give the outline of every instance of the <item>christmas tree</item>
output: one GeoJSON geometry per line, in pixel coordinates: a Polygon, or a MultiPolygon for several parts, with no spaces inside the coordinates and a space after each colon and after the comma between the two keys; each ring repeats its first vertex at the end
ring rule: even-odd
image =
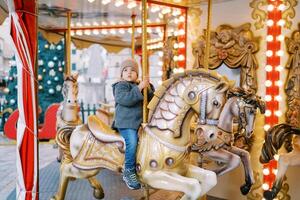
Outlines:
{"type": "MultiPolygon", "coordinates": [[[[38,36],[38,98],[39,106],[42,111],[39,115],[39,122],[43,124],[44,116],[45,112],[49,105],[61,102],[63,99],[61,91],[63,83],[64,61],[64,41],[62,40],[57,44],[52,44],[43,38],[40,33],[38,36]]],[[[17,107],[17,71],[16,66],[17,65],[13,64],[10,70],[8,80],[6,100],[5,108],[11,107],[14,111],[17,107]]]]}

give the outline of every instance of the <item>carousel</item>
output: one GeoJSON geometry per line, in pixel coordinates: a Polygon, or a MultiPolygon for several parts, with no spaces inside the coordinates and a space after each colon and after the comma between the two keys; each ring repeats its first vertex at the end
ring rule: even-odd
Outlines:
{"type": "Polygon", "coordinates": [[[139,91],[142,108],[142,122],[138,131],[135,172],[141,185],[135,199],[230,200],[287,200],[300,198],[297,184],[300,174],[297,170],[300,163],[300,16],[297,12],[300,8],[297,0],[253,0],[245,2],[237,0],[121,0],[40,1],[0,0],[0,22],[7,25],[3,37],[14,51],[15,74],[10,70],[9,84],[15,79],[15,102],[11,101],[13,90],[6,88],[7,104],[16,107],[0,109],[5,137],[16,140],[17,155],[16,162],[17,169],[15,195],[16,199],[49,199],[44,193],[51,193],[50,200],[77,199],[121,199],[115,195],[122,190],[120,184],[125,185],[121,177],[126,171],[124,164],[127,143],[118,131],[111,127],[117,113],[111,85],[119,79],[120,63],[129,58],[138,61],[141,83],[149,78],[155,89],[153,97],[148,94],[146,89],[139,91]],[[39,143],[42,139],[52,140],[58,147],[56,164],[57,178],[50,181],[55,189],[48,191],[41,184],[48,183],[39,177],[39,143]],[[81,183],[92,189],[88,198],[83,190],[70,192],[68,186],[81,183]],[[93,109],[86,109],[82,104],[95,102],[93,109]],[[55,100],[42,96],[45,91],[55,100]],[[80,179],[88,180],[83,184],[80,179]]]}

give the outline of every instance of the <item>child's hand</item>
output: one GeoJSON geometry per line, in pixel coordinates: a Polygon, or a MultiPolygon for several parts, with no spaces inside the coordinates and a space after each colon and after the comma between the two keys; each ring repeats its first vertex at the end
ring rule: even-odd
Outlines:
{"type": "Polygon", "coordinates": [[[142,91],[142,89],[146,88],[150,85],[149,81],[149,77],[147,76],[143,78],[145,79],[141,81],[138,86],[139,90],[142,91]]]}

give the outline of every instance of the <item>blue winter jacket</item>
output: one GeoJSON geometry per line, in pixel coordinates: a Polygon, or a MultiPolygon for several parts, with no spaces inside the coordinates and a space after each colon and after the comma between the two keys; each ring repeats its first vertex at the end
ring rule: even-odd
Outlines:
{"type": "MultiPolygon", "coordinates": [[[[143,102],[143,94],[139,89],[137,83],[125,81],[115,82],[112,86],[113,88],[113,93],[115,100],[115,116],[113,124],[113,128],[125,128],[138,129],[142,122],[143,102]]],[[[148,99],[149,101],[153,98],[154,89],[151,84],[151,89],[148,89],[148,99]]]]}

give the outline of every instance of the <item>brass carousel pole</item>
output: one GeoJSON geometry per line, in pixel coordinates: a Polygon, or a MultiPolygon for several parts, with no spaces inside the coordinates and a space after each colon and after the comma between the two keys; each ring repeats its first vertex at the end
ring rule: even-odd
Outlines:
{"type": "Polygon", "coordinates": [[[207,20],[206,37],[205,55],[204,60],[204,67],[205,69],[209,69],[209,61],[210,41],[210,37],[211,21],[211,9],[212,11],[211,5],[212,1],[210,0],[208,0],[208,5],[207,20]]]}
{"type": "MultiPolygon", "coordinates": [[[[208,0],[208,5],[207,20],[206,37],[205,55],[204,60],[204,68],[208,70],[209,70],[209,61],[210,45],[210,37],[211,21],[211,17],[212,5],[211,7],[212,0],[208,0]]],[[[205,195],[199,200],[207,200],[206,195],[205,195]]]]}
{"type": "Polygon", "coordinates": [[[135,20],[136,14],[133,13],[131,17],[132,19],[132,34],[131,43],[132,57],[134,60],[135,52],[135,20]]]}
{"type": "MultiPolygon", "coordinates": [[[[148,77],[148,68],[147,63],[148,65],[147,58],[148,60],[147,49],[147,0],[143,0],[142,3],[142,72],[143,80],[147,75],[148,77]]],[[[143,123],[146,123],[147,121],[147,109],[148,99],[147,90],[143,90],[144,99],[143,104],[143,123]]]]}
{"type": "MultiPolygon", "coordinates": [[[[142,0],[142,72],[143,80],[149,74],[148,72],[148,68],[147,63],[148,65],[147,42],[147,0],[142,0]]],[[[144,89],[143,92],[144,97],[143,104],[143,123],[147,123],[147,110],[148,98],[147,89],[144,89]]],[[[146,183],[145,187],[144,196],[145,196],[145,200],[149,200],[149,187],[146,183]]]]}
{"type": "Polygon", "coordinates": [[[66,48],[65,57],[65,75],[70,75],[71,57],[70,59],[71,53],[70,55],[71,51],[71,15],[72,15],[71,11],[68,11],[67,14],[67,30],[65,34],[65,50],[66,48]]]}

